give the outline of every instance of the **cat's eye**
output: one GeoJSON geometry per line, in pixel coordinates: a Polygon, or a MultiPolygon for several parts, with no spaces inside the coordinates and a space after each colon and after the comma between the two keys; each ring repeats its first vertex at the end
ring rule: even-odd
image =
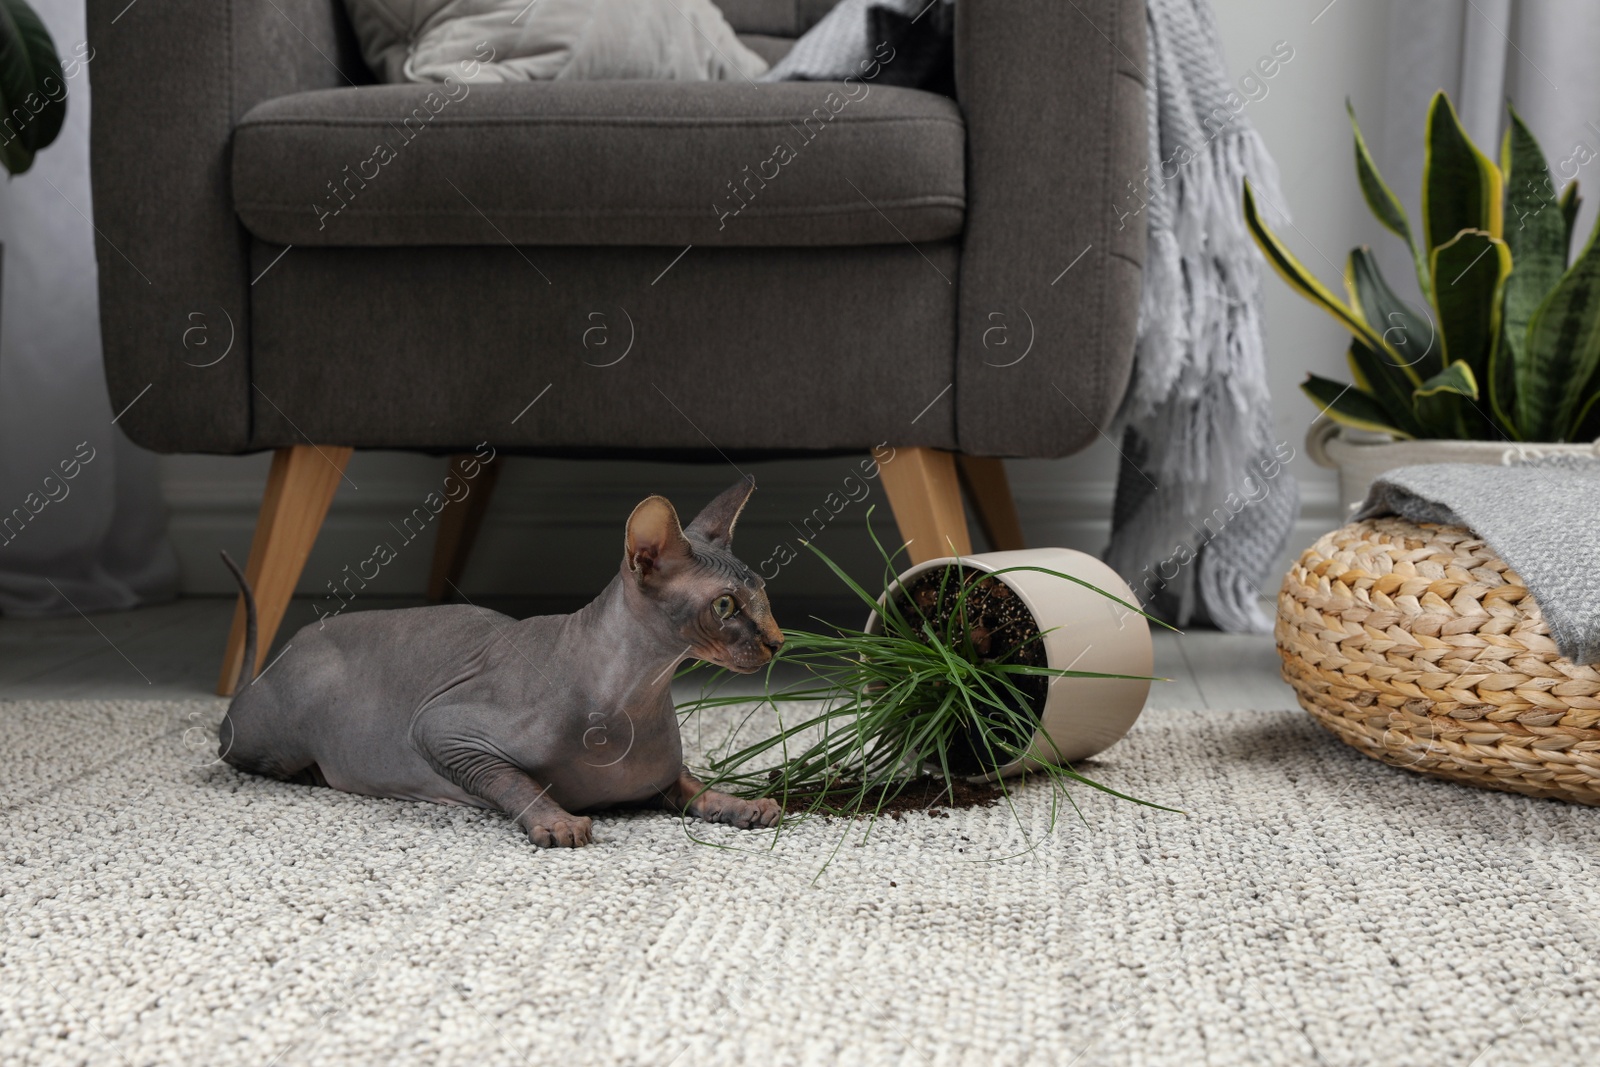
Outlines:
{"type": "Polygon", "coordinates": [[[719,619],[728,619],[735,613],[737,606],[735,600],[730,596],[725,594],[715,599],[712,604],[713,611],[719,619]]]}

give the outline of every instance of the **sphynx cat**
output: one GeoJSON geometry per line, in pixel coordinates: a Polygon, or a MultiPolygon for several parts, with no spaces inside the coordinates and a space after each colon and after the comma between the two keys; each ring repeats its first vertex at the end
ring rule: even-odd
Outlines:
{"type": "MultiPolygon", "coordinates": [[[[686,770],[670,685],[676,664],[694,657],[743,674],[761,669],[783,643],[760,578],[730,552],[732,529],[755,484],[748,478],[722,493],[684,529],[672,505],[658,494],[642,501],[629,516],[620,571],[595,600],[574,614],[515,619],[484,608],[458,605],[354,613],[306,625],[264,674],[242,680],[219,730],[220,758],[244,771],[366,795],[493,808],[509,814],[537,847],[578,847],[592,842],[592,820],[581,812],[650,802],[706,820],[746,828],[774,826],[781,813],[773,799],[745,800],[709,790],[686,770]]],[[[255,606],[249,584],[227,556],[248,609],[246,672],[256,661],[255,606]]]]}

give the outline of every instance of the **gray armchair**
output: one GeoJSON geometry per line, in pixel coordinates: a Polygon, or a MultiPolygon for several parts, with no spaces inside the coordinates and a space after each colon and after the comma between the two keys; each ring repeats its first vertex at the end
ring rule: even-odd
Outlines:
{"type": "MultiPolygon", "coordinates": [[[[440,86],[371,84],[338,0],[90,0],[93,178],[106,369],[113,403],[133,440],[160,452],[277,452],[248,566],[260,609],[264,656],[353,447],[461,453],[487,440],[499,454],[751,458],[895,447],[882,481],[916,559],[967,546],[961,482],[995,543],[1021,543],[998,456],[1058,457],[1082,449],[1113,416],[1130,372],[1144,234],[1118,214],[1145,161],[1144,10],[1139,0],[958,0],[957,99],[883,85],[610,82],[440,86]]],[[[832,6],[827,0],[722,0],[728,19],[757,50],[773,57],[832,6]]],[[[442,531],[439,569],[458,567],[475,517],[464,512],[442,531]]],[[[237,619],[220,686],[229,690],[243,655],[237,619]]]]}

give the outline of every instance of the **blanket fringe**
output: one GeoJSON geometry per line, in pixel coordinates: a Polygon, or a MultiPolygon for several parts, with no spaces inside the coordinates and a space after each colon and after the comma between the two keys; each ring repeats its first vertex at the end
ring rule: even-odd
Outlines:
{"type": "Polygon", "coordinates": [[[1156,611],[1180,625],[1203,620],[1228,630],[1262,630],[1270,625],[1258,603],[1260,592],[1298,514],[1298,491],[1291,476],[1276,467],[1261,310],[1261,261],[1241,217],[1241,185],[1248,176],[1269,218],[1283,224],[1277,170],[1259,136],[1229,104],[1238,101],[1219,74],[1221,60],[1214,23],[1206,0],[1150,0],[1151,79],[1149,106],[1149,168],[1144,193],[1148,241],[1134,374],[1119,419],[1126,457],[1119,475],[1112,541],[1104,556],[1156,611]],[[1238,512],[1228,505],[1239,499],[1250,502],[1238,512]],[[1276,472],[1264,489],[1264,468],[1276,472]]]}

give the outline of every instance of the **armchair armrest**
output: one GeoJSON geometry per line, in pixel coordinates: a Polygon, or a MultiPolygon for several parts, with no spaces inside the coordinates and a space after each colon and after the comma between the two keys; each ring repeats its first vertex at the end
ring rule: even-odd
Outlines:
{"type": "Polygon", "coordinates": [[[91,94],[91,174],[105,365],[113,408],[131,439],[157,451],[242,452],[250,442],[250,243],[233,210],[227,160],[233,125],[254,104],[271,96],[368,80],[337,0],[162,0],[129,5],[126,0],[87,0],[91,94]]]}
{"type": "Polygon", "coordinates": [[[957,432],[962,451],[979,455],[1061,456],[1081,449],[1109,425],[1127,385],[1135,341],[1145,234],[1142,214],[1128,217],[1132,183],[1139,183],[1147,162],[1145,83],[1146,22],[1144,0],[958,0],[955,47],[957,93],[967,124],[967,214],[961,269],[956,371],[957,432]]]}

